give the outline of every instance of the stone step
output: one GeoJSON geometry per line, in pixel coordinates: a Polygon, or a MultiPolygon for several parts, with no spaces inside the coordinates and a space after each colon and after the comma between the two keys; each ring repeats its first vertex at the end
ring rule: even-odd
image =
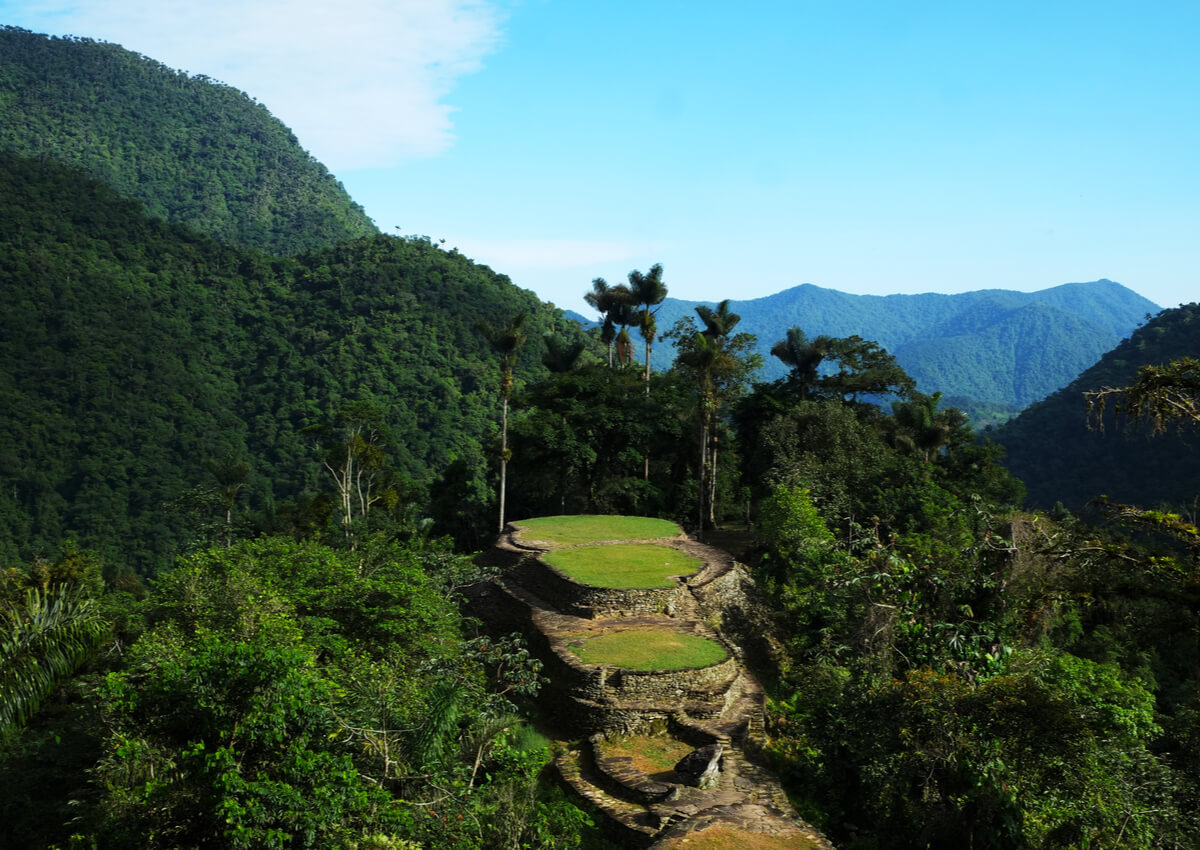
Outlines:
{"type": "Polygon", "coordinates": [[[593,769],[579,750],[569,750],[555,758],[555,764],[563,781],[577,794],[600,810],[609,820],[620,826],[625,834],[623,843],[627,846],[644,847],[668,824],[646,806],[616,796],[603,789],[594,779],[593,769]]]}

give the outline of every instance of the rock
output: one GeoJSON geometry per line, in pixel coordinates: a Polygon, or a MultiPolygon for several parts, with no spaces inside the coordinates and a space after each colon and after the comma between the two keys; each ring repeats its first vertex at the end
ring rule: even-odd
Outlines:
{"type": "Polygon", "coordinates": [[[703,789],[709,789],[715,787],[719,780],[720,763],[724,748],[722,743],[715,743],[698,748],[679,761],[674,768],[675,773],[687,784],[703,789]]]}

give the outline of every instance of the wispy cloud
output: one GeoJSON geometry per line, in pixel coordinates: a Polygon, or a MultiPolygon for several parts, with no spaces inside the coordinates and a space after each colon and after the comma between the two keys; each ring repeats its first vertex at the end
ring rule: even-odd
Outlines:
{"type": "Polygon", "coordinates": [[[482,68],[483,58],[499,46],[503,16],[496,6],[485,0],[210,0],[198,3],[175,0],[18,0],[0,4],[7,21],[34,30],[77,35],[117,43],[174,67],[214,78],[248,92],[290,127],[309,151],[333,170],[393,165],[404,159],[438,154],[453,143],[452,105],[442,102],[460,77],[482,68]]]}

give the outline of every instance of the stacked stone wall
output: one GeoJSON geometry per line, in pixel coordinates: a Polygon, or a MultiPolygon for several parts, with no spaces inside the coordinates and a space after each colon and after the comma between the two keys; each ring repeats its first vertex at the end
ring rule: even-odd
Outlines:
{"type": "Polygon", "coordinates": [[[577,582],[540,558],[527,556],[512,568],[510,574],[522,585],[562,612],[586,618],[633,616],[673,612],[679,607],[687,588],[681,581],[669,587],[637,589],[597,587],[577,582]]]}

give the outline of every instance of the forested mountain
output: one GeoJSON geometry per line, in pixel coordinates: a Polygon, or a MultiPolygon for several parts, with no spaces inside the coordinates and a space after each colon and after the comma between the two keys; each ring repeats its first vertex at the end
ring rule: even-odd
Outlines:
{"type": "Polygon", "coordinates": [[[530,339],[518,364],[518,378],[540,371],[541,333],[557,318],[532,293],[518,289],[502,276],[427,241],[375,235],[287,260],[216,242],[185,227],[147,216],[138,203],[121,198],[112,189],[50,160],[3,155],[0,166],[0,284],[7,305],[0,313],[0,429],[6,436],[0,456],[0,549],[8,559],[48,552],[68,536],[146,571],[164,565],[195,532],[194,511],[179,500],[221,484],[210,466],[249,464],[240,501],[266,512],[322,487],[317,440],[304,429],[332,421],[343,406],[362,400],[376,403],[395,437],[388,449],[389,465],[418,490],[461,460],[458,510],[473,498],[487,501],[482,481],[498,414],[496,358],[475,324],[527,312],[530,339]]]}
{"type": "Polygon", "coordinates": [[[1140,366],[1164,364],[1200,352],[1200,304],[1191,304],[1161,312],[1068,385],[989,434],[1007,448],[1008,467],[1027,484],[1030,503],[1047,508],[1060,501],[1074,510],[1103,494],[1114,500],[1152,506],[1164,501],[1190,509],[1200,492],[1200,444],[1195,437],[1171,432],[1152,437],[1146,428],[1138,429],[1107,421],[1102,429],[1088,423],[1083,392],[1129,385],[1140,366]]]}
{"type": "MultiPolygon", "coordinates": [[[[1113,281],[1068,284],[1032,293],[1001,290],[984,290],[950,295],[940,294],[874,296],[852,295],[807,284],[762,298],[731,302],[730,308],[742,316],[741,328],[758,336],[759,349],[764,358],[763,378],[772,379],[782,376],[787,368],[768,353],[773,343],[783,339],[789,326],[798,326],[810,337],[823,334],[837,337],[858,336],[875,341],[892,353],[925,393],[939,392],[980,421],[986,408],[1017,411],[1067,383],[1120,341],[1149,313],[1158,312],[1157,305],[1113,281]]],[[[658,316],[659,327],[669,327],[678,317],[690,314],[698,302],[667,299],[658,316]]],[[[662,346],[657,352],[666,364],[673,352],[662,346]]]]}
{"type": "Polygon", "coordinates": [[[185,224],[220,241],[241,243],[286,256],[377,232],[373,224],[322,164],[310,157],[286,127],[246,94],[203,76],[190,76],[113,44],[84,39],[48,37],[11,27],[0,27],[0,151],[53,159],[82,169],[126,196],[143,200],[150,215],[185,224]]]}

